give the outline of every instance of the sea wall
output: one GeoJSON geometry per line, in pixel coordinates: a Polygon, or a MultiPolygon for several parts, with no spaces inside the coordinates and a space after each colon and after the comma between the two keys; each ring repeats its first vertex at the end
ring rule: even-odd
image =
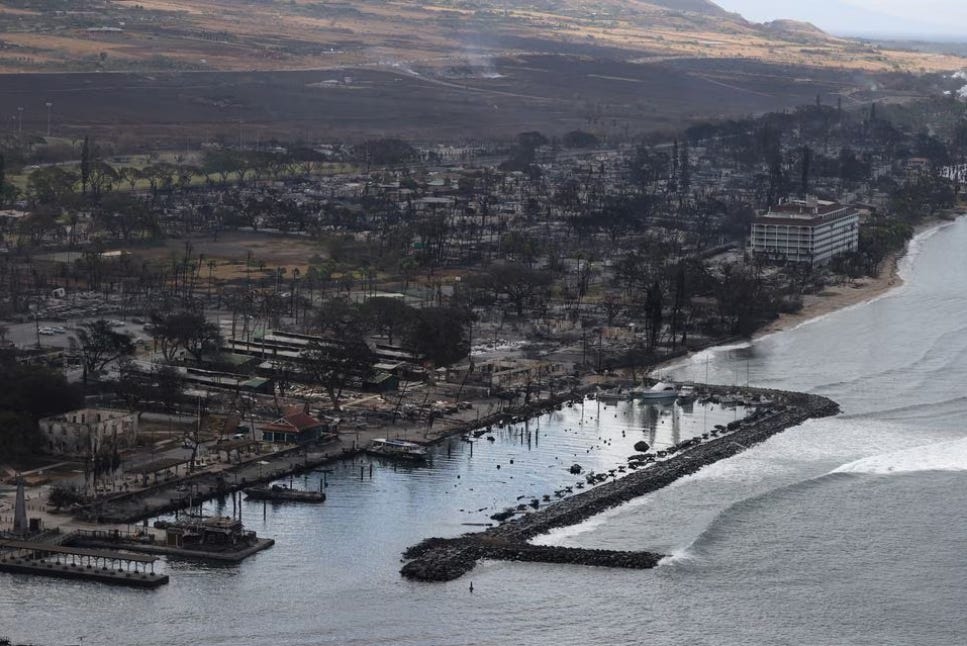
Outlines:
{"type": "Polygon", "coordinates": [[[525,543],[504,543],[472,539],[466,540],[455,539],[422,551],[420,557],[410,561],[400,571],[405,577],[416,580],[439,582],[454,580],[472,570],[479,559],[565,564],[632,569],[648,569],[656,566],[663,555],[650,552],[620,551],[532,545],[525,543]]]}

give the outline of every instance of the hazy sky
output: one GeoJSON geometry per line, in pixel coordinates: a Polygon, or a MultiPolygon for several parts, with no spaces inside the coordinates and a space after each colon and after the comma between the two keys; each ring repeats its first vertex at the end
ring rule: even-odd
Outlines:
{"type": "Polygon", "coordinates": [[[716,0],[719,5],[728,10],[740,13],[748,19],[759,22],[780,18],[789,18],[809,21],[830,32],[850,34],[866,34],[879,33],[893,35],[925,35],[929,34],[967,39],[967,0],[819,0],[786,2],[771,0],[716,0]]]}

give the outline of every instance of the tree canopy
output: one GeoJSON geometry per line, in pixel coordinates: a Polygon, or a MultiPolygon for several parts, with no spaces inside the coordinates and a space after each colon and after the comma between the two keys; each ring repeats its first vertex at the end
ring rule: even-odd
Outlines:
{"type": "Polygon", "coordinates": [[[469,335],[470,313],[464,309],[448,307],[431,307],[418,310],[415,321],[408,331],[406,341],[409,346],[439,366],[449,365],[466,357],[470,351],[470,339],[469,335]]]}
{"type": "Polygon", "coordinates": [[[106,319],[100,319],[83,325],[77,330],[76,338],[82,357],[86,374],[95,373],[103,369],[107,364],[124,356],[133,353],[134,345],[129,335],[115,331],[106,319]]]}
{"type": "Polygon", "coordinates": [[[40,447],[41,439],[36,422],[41,418],[62,413],[80,407],[84,402],[79,388],[68,383],[62,374],[42,367],[21,365],[12,355],[4,355],[0,360],[0,461],[22,457],[37,451],[40,447]]]}
{"type": "Polygon", "coordinates": [[[180,350],[184,350],[199,362],[205,354],[217,352],[221,348],[222,339],[218,326],[207,320],[202,313],[182,310],[168,313],[155,312],[150,315],[150,332],[159,345],[162,354],[167,361],[174,360],[180,350]]]}

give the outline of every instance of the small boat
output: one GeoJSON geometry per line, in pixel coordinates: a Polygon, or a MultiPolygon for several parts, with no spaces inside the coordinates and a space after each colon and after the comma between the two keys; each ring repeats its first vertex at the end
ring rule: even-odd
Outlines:
{"type": "Polygon", "coordinates": [[[672,383],[659,381],[649,389],[636,391],[635,396],[637,399],[654,401],[671,400],[678,398],[678,389],[676,385],[672,383]]]}
{"type": "Polygon", "coordinates": [[[428,455],[425,447],[417,443],[409,441],[396,439],[374,439],[366,450],[367,453],[377,456],[382,457],[412,461],[425,461],[428,455]]]}
{"type": "Polygon", "coordinates": [[[596,396],[596,399],[601,402],[606,404],[611,403],[616,403],[629,400],[631,396],[630,391],[599,391],[596,396]]]}
{"type": "Polygon", "coordinates": [[[321,492],[300,490],[293,489],[283,485],[273,485],[271,486],[257,486],[244,489],[244,492],[249,499],[279,502],[296,502],[321,503],[325,501],[326,497],[325,493],[321,492]]]}
{"type": "Polygon", "coordinates": [[[694,385],[690,384],[683,384],[678,391],[678,397],[679,401],[685,402],[689,402],[694,401],[697,395],[694,385]]]}

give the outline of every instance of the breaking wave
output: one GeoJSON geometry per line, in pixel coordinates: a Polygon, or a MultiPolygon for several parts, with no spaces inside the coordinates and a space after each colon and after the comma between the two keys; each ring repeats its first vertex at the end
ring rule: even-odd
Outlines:
{"type": "Polygon", "coordinates": [[[851,462],[836,469],[832,473],[884,474],[905,473],[923,471],[967,471],[967,438],[927,445],[876,455],[851,462]]]}

